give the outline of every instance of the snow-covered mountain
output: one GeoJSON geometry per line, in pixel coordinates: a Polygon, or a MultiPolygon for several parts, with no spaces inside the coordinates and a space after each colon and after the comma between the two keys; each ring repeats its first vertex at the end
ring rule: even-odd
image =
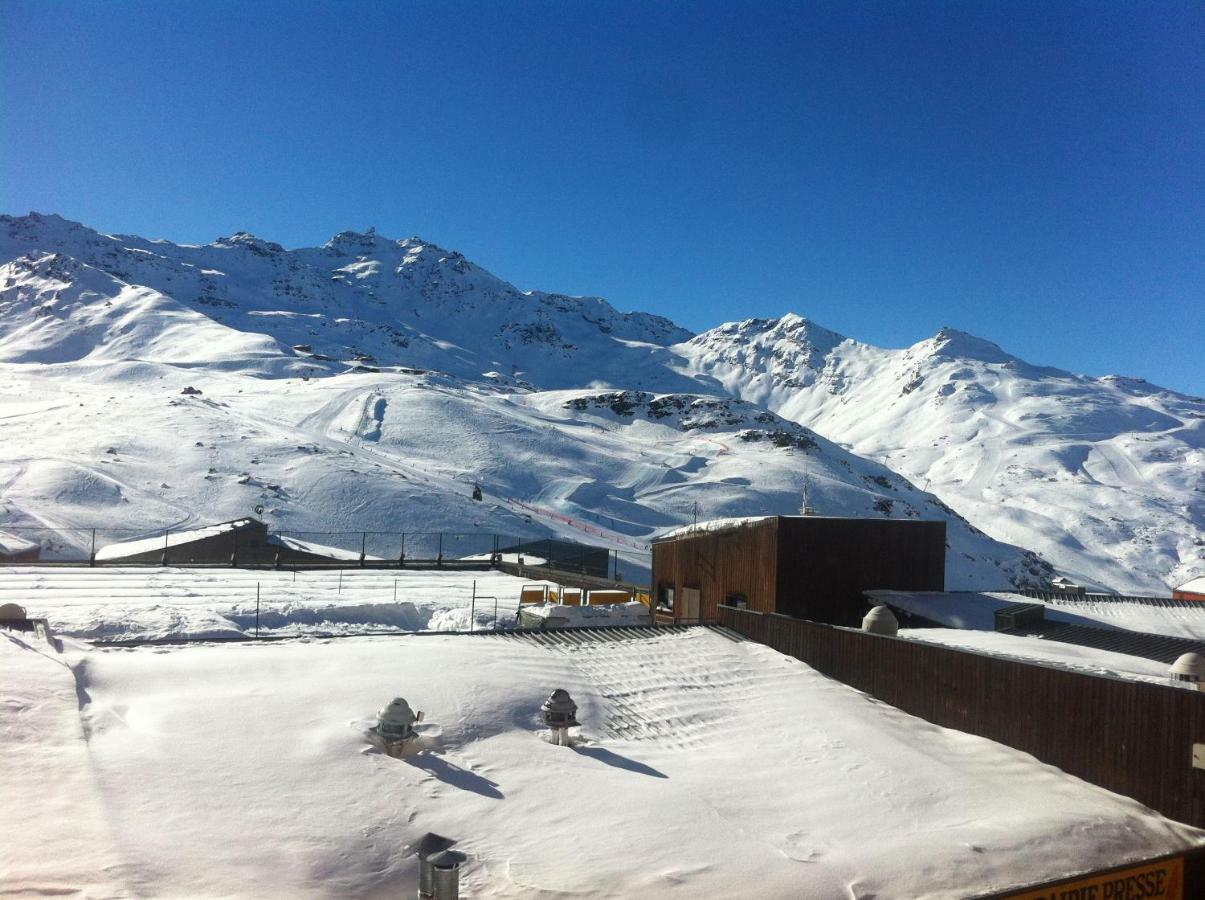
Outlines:
{"type": "Polygon", "coordinates": [[[1028,364],[990,342],[950,328],[903,350],[880,349],[839,335],[796,315],[774,320],[755,319],[719,326],[675,348],[687,361],[686,370],[718,379],[727,391],[815,429],[861,455],[883,460],[894,470],[929,488],[994,536],[1034,549],[1076,579],[1121,590],[1160,593],[1205,568],[1205,402],[1139,380],[1114,376],[1095,378],[1028,364]]]}
{"type": "MultiPolygon", "coordinates": [[[[403,366],[437,370],[472,380],[491,372],[494,379],[521,386],[570,387],[592,380],[637,388],[694,389],[696,382],[667,371],[667,345],[690,338],[690,333],[662,317],[643,313],[619,313],[603,299],[521,291],[454,253],[415,237],[394,241],[369,233],[341,232],[321,247],[291,250],[242,232],[200,247],[102,234],[59,217],[33,214],[18,218],[0,215],[0,263],[26,256],[0,282],[7,289],[47,281],[28,315],[49,316],[59,307],[54,292],[65,291],[70,304],[76,291],[100,297],[102,275],[86,275],[75,292],[69,287],[89,266],[123,284],[152,289],[213,323],[256,337],[255,346],[221,353],[225,367],[256,374],[332,374],[353,367],[403,366]]],[[[95,326],[72,313],[58,316],[74,332],[95,326]]],[[[63,358],[43,353],[39,361],[50,362],[75,358],[69,345],[63,358]]],[[[11,312],[0,323],[6,337],[14,335],[11,312]]],[[[96,334],[97,341],[106,344],[112,335],[96,334]]],[[[24,347],[24,338],[17,334],[14,347],[24,347]]],[[[128,345],[119,351],[128,355],[137,349],[128,345]]]]}
{"type": "Polygon", "coordinates": [[[200,246],[105,235],[57,216],[0,217],[0,483],[6,484],[0,526],[46,524],[78,544],[92,525],[148,530],[244,515],[262,503],[272,524],[300,530],[483,530],[530,536],[554,533],[634,551],[660,530],[702,517],[796,513],[806,482],[811,505],[824,514],[943,517],[950,521],[948,582],[953,587],[1000,588],[1043,580],[1050,565],[1018,547],[1036,547],[1071,575],[1117,587],[1153,589],[1197,558],[1201,514],[1186,486],[1201,473],[1199,401],[1129,382],[1089,379],[1026,366],[988,343],[950,331],[904,352],[867,347],[794,317],[726,325],[695,337],[662,317],[617,311],[603,300],[518,290],[456,254],[416,238],[392,241],[374,233],[343,232],[321,247],[291,250],[243,233],[200,246]],[[1109,502],[1075,493],[1074,476],[1033,475],[1059,460],[1047,447],[1076,415],[1112,432],[1111,447],[1137,443],[1168,457],[1162,467],[1143,464],[1146,489],[1108,485],[1092,456],[1082,467],[1109,502]],[[1082,547],[1087,519],[1110,505],[1124,522],[1101,534],[1115,545],[1082,547]],[[1065,507],[1059,514],[1021,513],[1040,496],[1065,507]],[[925,479],[971,523],[919,485],[925,479]],[[1022,465],[1010,455],[1014,445],[1034,451],[1022,465]],[[486,489],[482,504],[468,498],[474,481],[486,489]],[[888,465],[854,455],[890,452],[888,465]],[[1142,528],[1159,532],[1144,545],[1142,528]]]}

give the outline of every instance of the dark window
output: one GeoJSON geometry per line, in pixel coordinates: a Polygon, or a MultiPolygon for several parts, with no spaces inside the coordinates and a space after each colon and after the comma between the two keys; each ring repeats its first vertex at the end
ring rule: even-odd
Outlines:
{"type": "Polygon", "coordinates": [[[670,611],[674,609],[674,586],[664,584],[659,587],[657,601],[658,608],[670,611]]]}
{"type": "Polygon", "coordinates": [[[725,604],[732,607],[743,609],[747,608],[747,597],[742,593],[730,593],[726,595],[725,604]]]}

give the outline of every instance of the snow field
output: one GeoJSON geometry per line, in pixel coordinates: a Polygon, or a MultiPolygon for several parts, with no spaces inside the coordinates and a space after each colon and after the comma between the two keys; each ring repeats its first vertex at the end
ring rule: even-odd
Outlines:
{"type": "Polygon", "coordinates": [[[476,629],[513,626],[521,589],[526,584],[553,584],[489,571],[347,569],[298,571],[156,567],[19,567],[0,568],[0,602],[17,602],[33,617],[46,617],[55,633],[86,639],[177,638],[224,638],[255,633],[257,585],[260,593],[260,632],[270,634],[335,634],[368,630],[443,631],[470,630],[470,613],[476,629]],[[478,602],[472,603],[474,581],[478,602]]]}
{"type": "Polygon", "coordinates": [[[3,681],[4,698],[44,691],[38,719],[10,716],[5,745],[33,744],[70,760],[66,766],[31,765],[20,774],[22,796],[46,798],[23,809],[24,827],[0,851],[11,884],[30,889],[107,881],[110,892],[180,897],[397,897],[414,891],[417,860],[405,850],[430,830],[458,839],[468,857],[462,892],[471,897],[745,897],[754,885],[759,897],[959,897],[1186,847],[1204,835],[989,741],[933,726],[870,699],[766,648],[699,628],[651,638],[546,645],[516,636],[435,636],[105,650],[70,648],[66,656],[79,682],[78,702],[62,664],[9,639],[0,646],[0,661],[22,672],[22,686],[3,681]],[[423,751],[398,761],[371,750],[361,734],[379,708],[399,694],[424,711],[423,751]],[[563,749],[540,740],[539,704],[557,686],[577,700],[585,744],[563,749]],[[44,854],[44,840],[68,840],[55,810],[70,802],[81,821],[109,825],[86,849],[104,865],[80,872],[77,857],[44,854]],[[90,794],[62,773],[90,779],[90,794]]]}

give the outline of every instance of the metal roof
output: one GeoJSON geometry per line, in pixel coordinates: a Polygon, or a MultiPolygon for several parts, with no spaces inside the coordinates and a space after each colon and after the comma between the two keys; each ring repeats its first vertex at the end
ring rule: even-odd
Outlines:
{"type": "Polygon", "coordinates": [[[1192,652],[1205,653],[1205,642],[1185,638],[1115,629],[1094,627],[1048,620],[1025,627],[1002,629],[1000,633],[1022,636],[1036,637],[1149,659],[1170,664],[1183,654],[1192,652]]]}

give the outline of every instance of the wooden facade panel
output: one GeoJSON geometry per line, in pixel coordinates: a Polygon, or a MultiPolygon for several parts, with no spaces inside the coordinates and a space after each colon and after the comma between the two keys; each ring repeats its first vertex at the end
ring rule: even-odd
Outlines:
{"type": "Polygon", "coordinates": [[[858,625],[867,607],[862,592],[873,589],[944,591],[945,545],[945,521],[808,517],[782,517],[779,528],[777,612],[811,620],[844,625],[858,625]]]}
{"type": "Polygon", "coordinates": [[[767,611],[775,610],[777,534],[777,520],[773,518],[731,530],[693,535],[654,543],[652,554],[652,588],[658,597],[663,587],[672,587],[675,593],[675,616],[683,619],[681,591],[688,588],[700,590],[698,618],[714,621],[717,606],[733,595],[743,596],[749,608],[767,611]]]}
{"type": "Polygon", "coordinates": [[[1205,828],[1205,770],[1191,767],[1192,744],[1205,742],[1205,692],[1093,675],[976,654],[952,648],[863,633],[802,620],[719,607],[718,622],[796,658],[827,675],[923,719],[1012,746],[1080,778],[1135,799],[1176,820],[1205,828]]]}

